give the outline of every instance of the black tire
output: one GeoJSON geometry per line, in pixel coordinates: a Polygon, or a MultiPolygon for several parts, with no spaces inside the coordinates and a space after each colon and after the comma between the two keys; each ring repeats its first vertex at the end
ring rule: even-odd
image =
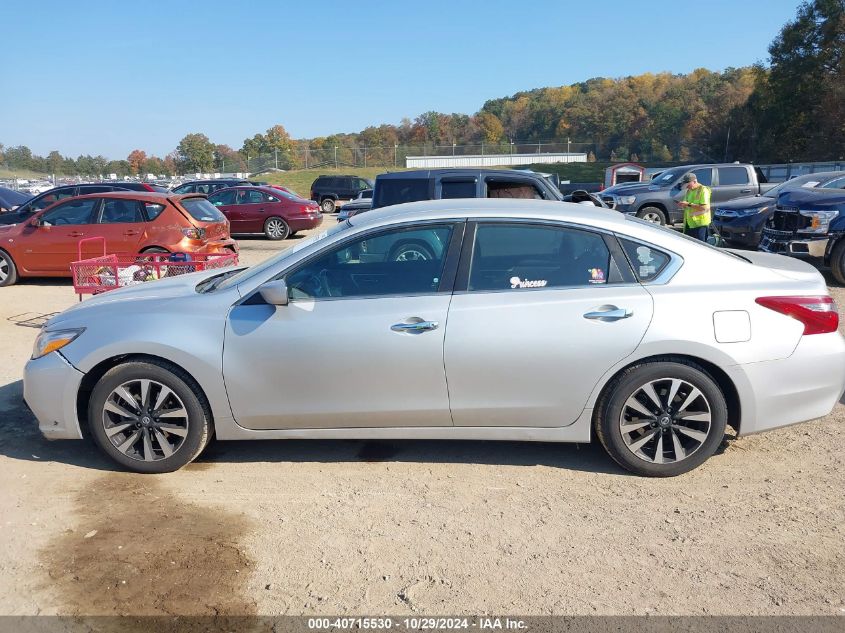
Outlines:
{"type": "Polygon", "coordinates": [[[845,285],[845,239],[840,239],[835,245],[830,256],[830,263],[832,275],[839,284],[845,285]]]}
{"type": "Polygon", "coordinates": [[[667,223],[666,213],[660,208],[652,206],[647,206],[642,208],[637,212],[636,216],[647,221],[653,222],[657,224],[664,225],[667,223]]]}
{"type": "MultiPolygon", "coordinates": [[[[96,443],[105,454],[126,469],[141,473],[163,473],[175,471],[194,460],[207,445],[213,430],[210,410],[206,402],[196,395],[201,393],[199,386],[187,373],[166,363],[153,360],[147,360],[142,362],[128,362],[110,369],[96,384],[89,402],[89,428],[96,443]],[[152,410],[141,412],[146,422],[142,428],[140,415],[134,421],[126,416],[120,416],[116,419],[105,410],[106,402],[119,387],[141,380],[150,380],[171,390],[187,413],[184,419],[185,434],[171,435],[167,433],[166,438],[172,438],[177,445],[170,456],[165,456],[161,442],[154,434],[159,421],[152,410]],[[112,434],[113,441],[106,432],[106,425],[110,424],[110,431],[122,422],[130,425],[126,431],[112,434]],[[116,443],[129,439],[137,433],[141,434],[125,452],[118,449],[116,443]],[[147,447],[144,437],[144,432],[149,433],[152,461],[145,461],[147,447]]],[[[129,406],[123,400],[122,408],[129,411],[129,406]]],[[[135,400],[136,409],[141,409],[140,403],[135,400]]]]}
{"type": "Polygon", "coordinates": [[[331,198],[327,197],[320,201],[320,205],[323,213],[330,214],[335,212],[336,204],[335,200],[331,198]]]}
{"type": "Polygon", "coordinates": [[[728,416],[725,398],[717,383],[701,367],[689,362],[668,360],[643,363],[627,369],[606,388],[596,408],[594,423],[596,434],[607,452],[620,466],[638,475],[656,477],[668,477],[680,475],[695,468],[712,456],[723,440],[728,416]],[[640,388],[650,383],[659,400],[668,399],[673,378],[682,382],[672,402],[660,412],[640,388]],[[687,414],[709,407],[709,427],[705,421],[676,420],[674,407],[680,408],[687,403],[687,414]],[[632,398],[654,414],[654,421],[646,426],[641,423],[651,418],[630,416],[633,410],[625,404],[632,398]],[[677,430],[680,426],[703,437],[693,438],[677,430]],[[692,388],[697,389],[703,397],[696,396],[688,403],[682,402],[693,393],[692,388]],[[630,430],[623,434],[623,420],[628,422],[630,430]],[[682,454],[679,460],[676,438],[682,454]],[[662,449],[658,458],[657,447],[662,449]],[[634,448],[643,441],[641,448],[634,448]]]}
{"type": "Polygon", "coordinates": [[[18,278],[16,266],[11,256],[11,255],[0,249],[0,287],[14,285],[18,278]]]}
{"type": "Polygon", "coordinates": [[[423,242],[415,241],[409,241],[397,245],[390,253],[388,257],[388,261],[398,261],[408,259],[412,259],[422,261],[429,261],[434,259],[434,255],[430,247],[423,242]]]}
{"type": "Polygon", "coordinates": [[[275,241],[283,240],[289,237],[291,233],[289,225],[281,218],[276,216],[274,216],[267,219],[264,224],[264,234],[267,239],[275,241]]]}

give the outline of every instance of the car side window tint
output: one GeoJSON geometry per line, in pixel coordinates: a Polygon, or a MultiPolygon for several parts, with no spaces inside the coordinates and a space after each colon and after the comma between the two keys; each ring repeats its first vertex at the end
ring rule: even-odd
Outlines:
{"type": "Polygon", "coordinates": [[[232,205],[236,203],[237,190],[223,190],[216,193],[209,197],[209,201],[215,206],[232,205]]]}
{"type": "Polygon", "coordinates": [[[149,221],[153,221],[162,213],[164,209],[164,205],[155,203],[144,203],[144,205],[146,216],[149,221]]]}
{"type": "Polygon", "coordinates": [[[718,167],[719,185],[742,185],[749,184],[749,179],[748,170],[743,167],[718,167]]]}
{"type": "Polygon", "coordinates": [[[105,199],[100,213],[99,222],[101,224],[134,223],[141,223],[143,220],[138,202],[134,200],[114,199],[105,199]]]}
{"type": "Polygon", "coordinates": [[[79,191],[78,195],[83,195],[99,193],[104,193],[113,191],[120,188],[109,185],[99,186],[100,185],[92,186],[86,186],[84,185],[79,187],[79,191]]]}
{"type": "Polygon", "coordinates": [[[453,227],[449,225],[433,225],[422,227],[394,229],[373,235],[368,235],[335,247],[286,275],[286,281],[292,299],[358,297],[372,297],[414,294],[430,294],[438,291],[453,227]]]}
{"type": "Polygon", "coordinates": [[[193,185],[185,184],[175,188],[172,193],[179,194],[185,194],[194,192],[193,185]]]}
{"type": "Polygon", "coordinates": [[[671,259],[667,253],[658,250],[651,246],[632,240],[621,238],[620,241],[638,280],[642,282],[652,280],[658,276],[665,268],[671,259]]]}
{"type": "MultiPolygon", "coordinates": [[[[691,173],[695,175],[698,182],[702,185],[710,187],[712,184],[712,168],[702,168],[691,171],[691,173]]],[[[725,184],[724,182],[719,184],[725,184]]]]}
{"type": "Polygon", "coordinates": [[[525,181],[513,180],[498,180],[494,178],[486,181],[488,198],[536,199],[544,199],[543,195],[533,183],[525,181]]]}
{"type": "Polygon", "coordinates": [[[602,236],[588,231],[543,225],[495,223],[478,225],[470,268],[468,291],[508,290],[601,285],[607,284],[611,268],[611,255],[602,236]]]}
{"type": "Polygon", "coordinates": [[[92,215],[93,211],[100,200],[99,198],[90,198],[88,199],[77,199],[62,204],[53,209],[46,212],[41,216],[41,223],[48,226],[75,225],[89,224],[92,220],[92,215]]]}
{"type": "Polygon", "coordinates": [[[845,189],[845,177],[839,178],[826,183],[821,188],[845,189]]]}
{"type": "Polygon", "coordinates": [[[32,212],[44,209],[58,201],[73,196],[75,192],[74,188],[72,187],[66,189],[47,192],[44,197],[33,201],[31,204],[31,208],[32,212]]]}
{"type": "Polygon", "coordinates": [[[471,180],[461,181],[445,180],[441,182],[441,199],[476,198],[476,180],[471,180]]]}

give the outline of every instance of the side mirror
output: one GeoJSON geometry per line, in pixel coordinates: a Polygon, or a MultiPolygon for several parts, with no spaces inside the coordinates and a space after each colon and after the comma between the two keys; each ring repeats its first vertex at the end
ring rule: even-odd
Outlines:
{"type": "Polygon", "coordinates": [[[274,280],[266,283],[259,287],[259,292],[264,300],[270,305],[283,306],[289,303],[288,289],[286,283],[281,280],[274,280]]]}

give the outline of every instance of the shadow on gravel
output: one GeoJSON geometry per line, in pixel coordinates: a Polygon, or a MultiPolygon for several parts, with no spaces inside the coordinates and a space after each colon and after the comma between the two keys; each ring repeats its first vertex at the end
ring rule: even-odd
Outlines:
{"type": "MultiPolygon", "coordinates": [[[[519,442],[425,440],[371,441],[347,440],[269,440],[265,441],[215,441],[188,469],[207,470],[217,463],[238,463],[261,462],[279,463],[322,462],[369,462],[465,463],[469,464],[530,466],[539,465],[573,470],[622,475],[628,473],[615,465],[598,444],[566,444],[519,442]]],[[[31,461],[58,462],[101,471],[121,471],[119,467],[101,453],[90,440],[47,441],[39,433],[36,420],[23,403],[22,380],[0,387],[0,454],[8,458],[31,461]]]]}
{"type": "Polygon", "coordinates": [[[91,441],[48,441],[40,434],[36,420],[23,402],[23,384],[21,380],[0,386],[0,455],[13,459],[44,462],[57,462],[102,471],[120,471],[121,469],[102,454],[91,441]]]}

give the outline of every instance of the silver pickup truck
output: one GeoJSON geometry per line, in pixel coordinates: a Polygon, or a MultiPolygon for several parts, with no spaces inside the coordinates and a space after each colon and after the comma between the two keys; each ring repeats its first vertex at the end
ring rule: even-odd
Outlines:
{"type": "Polygon", "coordinates": [[[660,173],[650,181],[615,185],[603,191],[601,195],[605,202],[619,211],[661,224],[683,222],[683,212],[676,203],[682,196],[682,177],[688,173],[694,173],[700,183],[712,189],[711,205],[740,197],[764,193],[776,185],[767,183],[765,176],[754,165],[732,163],[725,164],[691,165],[670,168],[660,173]]]}

